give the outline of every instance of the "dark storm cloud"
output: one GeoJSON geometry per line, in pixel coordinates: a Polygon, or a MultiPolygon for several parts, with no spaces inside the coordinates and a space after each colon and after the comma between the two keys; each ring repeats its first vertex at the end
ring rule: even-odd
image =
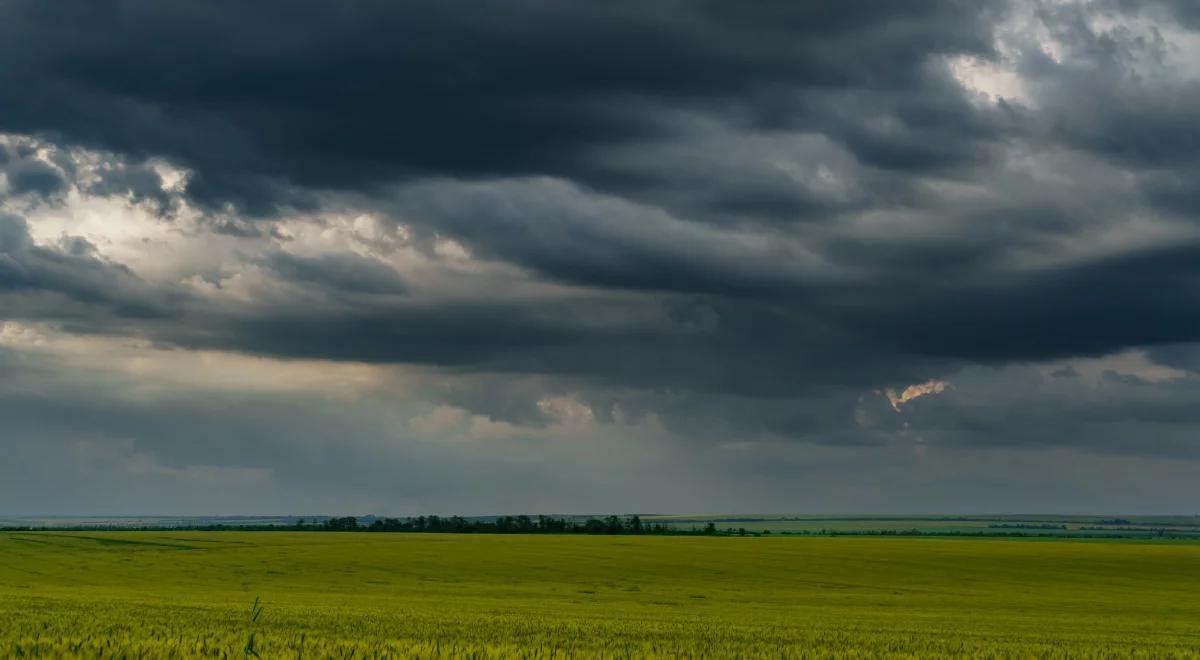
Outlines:
{"type": "Polygon", "coordinates": [[[881,300],[866,310],[854,310],[855,327],[871,328],[872,343],[889,344],[907,352],[988,362],[1050,359],[1067,355],[1100,355],[1122,347],[1196,340],[1200,322],[1200,275],[1195,266],[1200,255],[1200,244],[1184,244],[1097,260],[1071,269],[1035,273],[1006,285],[961,286],[890,302],[881,300]]]}
{"type": "Polygon", "coordinates": [[[62,174],[50,163],[37,158],[34,150],[27,144],[7,144],[0,141],[0,173],[7,182],[7,194],[17,196],[25,195],[30,193],[48,198],[66,189],[67,183],[62,174]]]}
{"type": "Polygon", "coordinates": [[[446,304],[381,307],[370,312],[323,307],[315,310],[285,309],[266,314],[249,311],[224,315],[207,315],[204,329],[199,334],[177,329],[166,329],[162,338],[189,346],[232,349],[273,356],[390,363],[478,364],[497,359],[497,354],[510,353],[521,356],[521,365],[532,368],[527,354],[566,342],[578,345],[587,332],[586,326],[547,318],[535,308],[480,304],[454,306],[446,304]]]}
{"type": "MultiPolygon", "coordinates": [[[[69,195],[123,199],[163,215],[144,244],[146,273],[104,257],[111,245],[70,236],[35,241],[25,218],[0,214],[0,318],[44,322],[66,334],[144,338],[161,347],[226,351],[273,358],[426,366],[450,381],[422,390],[423,401],[535,434],[555,426],[547,395],[570,398],[617,436],[644,428],[687,441],[676,454],[709,483],[736,466],[734,485],[761,477],[790,493],[797,470],[811,477],[816,498],[846,479],[912,469],[912,489],[954,473],[954,452],[1053,447],[1097,455],[1099,481],[1124,475],[1126,459],[1195,458],[1196,393],[1189,384],[1118,371],[1088,382],[1074,365],[1028,365],[1141,347],[1150,362],[1195,372],[1200,331],[1200,247],[1196,235],[1200,89],[1169,32],[1200,27],[1187,2],[655,2],[177,2],[0,1],[0,132],[26,136],[0,147],[9,210],[69,217],[69,195]],[[939,378],[955,387],[894,409],[882,390],[939,378]],[[989,66],[1002,68],[1020,83],[990,89],[989,66]],[[956,67],[965,60],[983,67],[979,90],[956,67]],[[1037,21],[1043,32],[1005,24],[1015,16],[1037,21]],[[920,464],[922,449],[946,452],[936,464],[920,464]],[[174,186],[163,164],[188,171],[174,186]]],[[[320,406],[301,395],[188,394],[141,408],[94,384],[47,384],[63,398],[2,389],[0,408],[13,433],[50,437],[64,455],[81,450],[107,466],[135,465],[162,480],[262,475],[357,504],[347,481],[389,483],[375,494],[402,497],[469,491],[478,471],[482,492],[517,480],[567,494],[562,467],[598,457],[611,466],[656,444],[547,449],[426,447],[393,429],[399,422],[367,401],[320,406]]],[[[667,463],[636,465],[651,483],[667,463]]],[[[137,229],[105,216],[117,238],[137,229]]],[[[21,448],[31,462],[45,456],[30,439],[21,448]]],[[[681,493],[694,480],[664,480],[681,493]]]]}
{"type": "Polygon", "coordinates": [[[593,195],[557,180],[538,179],[474,184],[430,183],[404,188],[398,195],[394,207],[400,214],[461,239],[484,256],[510,260],[562,281],[612,288],[764,295],[783,289],[798,293],[809,281],[816,282],[837,276],[817,258],[783,239],[770,248],[747,236],[716,230],[671,216],[659,208],[642,206],[617,198],[593,195]]]}
{"type": "Polygon", "coordinates": [[[11,131],[46,134],[123,153],[166,156],[197,171],[188,191],[210,203],[235,202],[251,212],[266,212],[275,201],[295,202],[293,187],[363,188],[405,177],[554,174],[588,178],[597,165],[589,162],[588,149],[672,135],[667,108],[687,108],[747,115],[758,124],[823,129],[832,125],[866,161],[888,167],[945,166],[970,155],[968,140],[949,139],[962,131],[961,107],[946,99],[945,81],[926,72],[931,55],[989,51],[988,10],[974,3],[921,1],[901,6],[765,3],[749,7],[724,3],[549,3],[530,1],[475,3],[240,3],[76,2],[54,5],[19,0],[0,7],[0,54],[9,64],[0,75],[0,125],[11,131]],[[874,104],[871,115],[888,116],[913,129],[887,136],[864,127],[863,116],[829,114],[839,90],[876,89],[862,100],[874,104]]]}
{"type": "MultiPolygon", "coordinates": [[[[595,297],[559,300],[550,306],[538,302],[376,306],[370,313],[335,307],[209,314],[190,326],[165,328],[156,336],[167,342],[193,347],[233,349],[263,355],[387,363],[436,364],[458,370],[511,374],[542,374],[573,381],[586,388],[659,389],[743,397],[814,396],[833,389],[850,398],[865,385],[926,380],[959,362],[934,356],[915,358],[889,353],[853,336],[852,329],[830,328],[795,313],[751,303],[711,302],[700,325],[675,315],[672,309],[696,303],[686,299],[654,304],[610,302],[603,310],[595,297]]],[[[489,409],[484,399],[496,395],[494,390],[469,401],[471,409],[489,409]]]]}
{"type": "MultiPolygon", "coordinates": [[[[1128,166],[1153,169],[1195,165],[1200,147],[1200,129],[1192,118],[1194,109],[1200,102],[1200,81],[1179,71],[1170,61],[1180,47],[1167,41],[1161,30],[1194,13],[1194,3],[1180,3],[1150,30],[1120,25],[1107,31],[1093,26],[1094,14],[1084,6],[1070,4],[1045,6],[1041,10],[1066,53],[1059,62],[1041,50],[1031,49],[1023,53],[1020,68],[1040,87],[1040,113],[1027,116],[1027,120],[1042,125],[1046,138],[1108,157],[1128,166]]],[[[1128,13],[1116,16],[1118,20],[1170,3],[1118,2],[1118,6],[1128,13]]],[[[1183,60],[1195,56],[1184,52],[1183,60]]]]}
{"type": "MultiPolygon", "coordinates": [[[[1096,32],[1078,7],[1036,9],[1070,53],[1061,63],[1031,48],[1017,62],[1034,86],[1033,105],[980,107],[951,76],[943,56],[996,57],[993,33],[1009,7],[945,1],[878,5],[666,3],[656,5],[567,3],[424,3],[196,5],[165,3],[8,3],[3,7],[6,57],[0,127],[116,151],[130,162],[108,167],[91,193],[127,192],[162,205],[170,202],[146,157],[161,156],[193,170],[187,189],[194,199],[262,214],[281,202],[316,209],[320,190],[347,190],[433,234],[453,236],[481,257],[509,261],[560,283],[668,297],[680,294],[745,300],[713,330],[687,338],[679,352],[699,351],[736,375],[766,364],[743,341],[809,363],[809,355],[926,355],[933,359],[998,361],[1099,353],[1132,345],[1192,339],[1187,260],[1121,255],[1054,272],[1006,272],[1012,250],[1086,233],[1100,206],[1136,213],[1144,201],[1185,212],[1191,187],[1187,179],[1147,170],[1135,190],[1068,191],[1076,196],[1107,195],[1092,208],[1056,202],[1049,186],[1002,176],[997,153],[1025,139],[1073,147],[1153,170],[1192,159],[1194,86],[1169,79],[1142,84],[1127,71],[1132,55],[1162,50],[1151,39],[1096,32]],[[864,214],[911,214],[931,223],[978,217],[977,229],[912,240],[838,233],[843,223],[864,214]],[[1008,200],[989,209],[958,208],[922,177],[991,186],[1008,200]],[[803,337],[810,347],[799,353],[770,337],[803,337]],[[1125,302],[1147,323],[1115,312],[1125,302]],[[1147,297],[1147,283],[1172,283],[1147,297]]],[[[454,306],[356,310],[337,304],[304,310],[210,311],[215,336],[240,349],[343,359],[439,361],[451,351],[423,345],[412,333],[451,336],[458,323],[490,324],[486,307],[466,321],[454,306]],[[259,334],[288,337],[269,347],[259,334]]],[[[278,252],[263,262],[277,277],[348,293],[400,293],[405,285],[384,265],[349,257],[301,257],[278,252]]],[[[496,323],[495,345],[461,353],[491,355],[523,346],[540,355],[528,363],[613,364],[582,353],[594,340],[568,336],[588,324],[544,325],[496,323]]],[[[604,345],[670,355],[677,338],[633,325],[604,345]]],[[[264,234],[242,218],[221,215],[210,222],[221,234],[253,238],[264,234]]]]}
{"type": "Polygon", "coordinates": [[[86,193],[100,196],[115,195],[126,196],[135,203],[150,202],[159,212],[167,212],[176,204],[176,198],[165,190],[161,175],[146,163],[127,162],[119,159],[111,159],[103,162],[97,172],[95,180],[84,186],[86,193]]]}
{"type": "Polygon", "coordinates": [[[160,172],[149,159],[138,159],[111,152],[93,152],[86,156],[76,149],[24,135],[5,134],[0,125],[0,172],[7,181],[8,196],[27,196],[26,200],[38,200],[61,204],[65,193],[72,187],[85,194],[99,196],[119,196],[138,204],[147,203],[162,215],[167,216],[178,207],[181,195],[168,189],[160,172]]]}
{"type": "Polygon", "coordinates": [[[304,257],[277,251],[266,258],[266,265],[286,280],[304,284],[317,284],[348,292],[374,294],[402,294],[406,288],[404,282],[394,269],[377,260],[350,254],[325,255],[318,257],[304,257]]]}
{"type": "Polygon", "coordinates": [[[52,167],[47,164],[34,160],[25,160],[9,164],[6,170],[10,193],[18,195],[30,192],[48,196],[65,188],[65,183],[61,175],[52,167]]]}
{"type": "Polygon", "coordinates": [[[169,316],[171,304],[163,293],[148,286],[125,267],[98,258],[92,245],[82,238],[63,238],[56,247],[38,246],[31,240],[26,221],[15,215],[0,213],[0,295],[5,303],[0,318],[22,318],[79,321],[86,326],[94,316],[104,317],[113,316],[145,320],[169,316]]]}

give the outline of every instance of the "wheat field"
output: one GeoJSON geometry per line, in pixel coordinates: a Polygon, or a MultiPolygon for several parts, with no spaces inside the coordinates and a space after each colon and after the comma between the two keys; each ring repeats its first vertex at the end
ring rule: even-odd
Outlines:
{"type": "Polygon", "coordinates": [[[1200,544],[1184,542],[906,538],[630,537],[254,532],[11,532],[0,534],[0,653],[16,657],[155,658],[159,657],[290,658],[357,657],[845,657],[1200,657],[1200,544]]]}

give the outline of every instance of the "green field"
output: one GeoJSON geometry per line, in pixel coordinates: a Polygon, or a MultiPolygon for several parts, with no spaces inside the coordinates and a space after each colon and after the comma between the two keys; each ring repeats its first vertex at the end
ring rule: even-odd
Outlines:
{"type": "Polygon", "coordinates": [[[11,532],[0,534],[0,653],[15,656],[150,657],[173,656],[243,657],[249,636],[261,657],[664,656],[846,657],[961,655],[996,657],[1200,657],[1200,544],[1189,542],[838,537],[653,537],[245,532],[11,532]],[[249,607],[258,596],[265,607],[257,622],[250,622],[249,607]]]}

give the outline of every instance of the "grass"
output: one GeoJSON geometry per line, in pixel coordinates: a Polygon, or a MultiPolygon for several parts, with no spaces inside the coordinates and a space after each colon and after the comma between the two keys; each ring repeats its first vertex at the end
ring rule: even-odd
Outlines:
{"type": "Polygon", "coordinates": [[[1185,542],[844,537],[742,538],[204,532],[0,533],[0,655],[58,657],[244,657],[248,642],[260,657],[642,657],[761,656],[772,657],[983,656],[996,658],[1057,657],[1200,657],[1200,544],[1185,542]]]}

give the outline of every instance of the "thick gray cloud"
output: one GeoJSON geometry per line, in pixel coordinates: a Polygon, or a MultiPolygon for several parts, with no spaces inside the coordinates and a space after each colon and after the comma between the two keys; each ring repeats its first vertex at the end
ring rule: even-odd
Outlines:
{"type": "Polygon", "coordinates": [[[397,294],[405,291],[403,281],[392,268],[371,259],[347,255],[330,255],[318,257],[301,257],[278,251],[267,258],[267,265],[282,278],[297,282],[331,286],[337,289],[353,292],[385,294],[397,294]]]}
{"type": "Polygon", "coordinates": [[[969,139],[923,139],[977,133],[941,77],[925,71],[931,56],[942,53],[987,53],[991,46],[986,10],[970,2],[918,2],[895,8],[767,3],[748,8],[715,3],[668,2],[649,10],[643,5],[529,2],[361,4],[351,8],[321,3],[224,4],[199,8],[180,3],[70,3],[50,9],[37,2],[5,3],[2,32],[5,61],[19,62],[3,72],[6,129],[47,134],[120,152],[169,156],[197,171],[191,194],[214,204],[230,200],[252,211],[265,211],[273,202],[298,200],[271,180],[307,187],[361,188],[415,175],[483,176],[571,173],[589,180],[604,173],[589,155],[591,149],[672,135],[668,108],[694,108],[737,116],[758,126],[809,127],[844,135],[864,161],[899,168],[949,166],[971,156],[969,139]],[[870,90],[863,99],[913,129],[885,134],[868,126],[870,119],[831,111],[854,99],[855,90],[870,90]]]}
{"type": "Polygon", "coordinates": [[[98,257],[94,245],[80,237],[64,237],[54,246],[35,245],[31,239],[26,221],[16,215],[0,214],[0,294],[5,302],[5,318],[17,318],[67,320],[78,318],[86,325],[91,317],[113,317],[136,319],[155,319],[172,315],[168,292],[153,290],[126,268],[98,257]]]}
{"type": "MultiPolygon", "coordinates": [[[[275,3],[65,2],[12,1],[0,10],[0,269],[0,350],[46,397],[8,383],[0,398],[26,459],[99,466],[80,483],[135,471],[148,485],[190,498],[217,483],[266,488],[278,501],[473,509],[482,501],[578,507],[785,508],[736,487],[757,477],[801,508],[856,469],[915,495],[906,500],[863,486],[836,499],[850,508],[905,504],[933,510],[963,488],[978,507],[1006,509],[1004,479],[1030,487],[1014,473],[974,487],[941,471],[985,475],[989,456],[1017,471],[1044,457],[1069,455],[1114,479],[1133,461],[1165,476],[1125,506],[1166,510],[1183,490],[1172,463],[1197,461],[1194,408],[1200,323],[1199,133],[1200,25],[1191,3],[1145,0],[860,3],[536,2],[275,3]],[[555,474],[584,460],[616,465],[619,446],[640,486],[599,478],[576,493],[555,474]],[[324,387],[266,376],[288,370],[412,378],[401,393],[383,384],[324,387]],[[266,393],[206,374],[211,360],[259,373],[266,393]],[[952,383],[940,392],[895,405],[886,391],[936,379],[952,383]],[[694,480],[720,481],[708,501],[688,507],[672,496],[694,480]],[[383,482],[393,468],[406,485],[337,489],[356,471],[383,482]],[[169,392],[137,406],[138,378],[169,392]],[[100,381],[115,391],[101,401],[81,393],[100,381]],[[808,475],[812,487],[788,485],[788,473],[808,475]],[[171,434],[175,418],[198,430],[171,434]]],[[[1070,490],[1040,489],[1053,509],[1096,502],[1086,474],[1070,490]]]]}

